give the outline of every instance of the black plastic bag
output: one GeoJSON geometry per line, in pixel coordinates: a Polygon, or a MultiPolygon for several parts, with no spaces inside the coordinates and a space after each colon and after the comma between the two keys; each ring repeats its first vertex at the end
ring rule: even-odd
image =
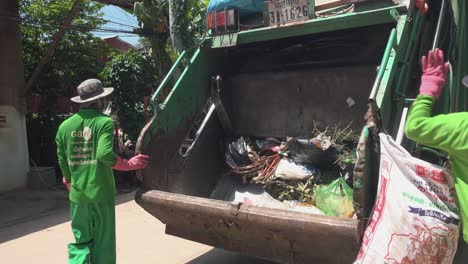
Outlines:
{"type": "Polygon", "coordinates": [[[231,168],[248,165],[252,163],[251,159],[249,157],[249,148],[250,150],[249,143],[251,141],[243,137],[241,137],[236,140],[230,141],[227,143],[225,152],[226,162],[231,168]]]}
{"type": "Polygon", "coordinates": [[[268,138],[264,139],[259,139],[255,140],[256,147],[259,149],[259,152],[268,151],[278,152],[274,150],[277,148],[279,149],[280,144],[281,146],[281,141],[275,138],[268,138]]]}
{"type": "Polygon", "coordinates": [[[338,150],[333,146],[332,146],[325,150],[323,150],[312,143],[310,143],[310,139],[302,138],[294,138],[287,142],[288,157],[296,163],[301,164],[310,164],[319,169],[328,169],[332,168],[335,164],[338,157],[338,150]]]}

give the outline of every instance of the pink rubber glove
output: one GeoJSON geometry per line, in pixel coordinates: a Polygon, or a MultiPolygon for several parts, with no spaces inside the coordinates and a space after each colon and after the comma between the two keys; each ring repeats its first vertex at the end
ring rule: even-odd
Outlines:
{"type": "Polygon", "coordinates": [[[429,51],[429,52],[427,57],[423,56],[422,59],[422,74],[420,90],[419,95],[428,95],[433,97],[438,100],[442,92],[444,86],[447,73],[449,69],[449,64],[448,62],[444,64],[444,53],[439,49],[429,51]]]}
{"type": "Polygon", "coordinates": [[[130,160],[123,159],[117,156],[117,161],[115,165],[114,164],[113,169],[121,171],[126,171],[143,169],[147,167],[149,157],[145,155],[139,154],[130,159],[130,160]]]}
{"type": "Polygon", "coordinates": [[[416,8],[421,9],[421,13],[424,14],[428,12],[429,7],[427,3],[425,3],[425,0],[416,0],[415,4],[416,8]]]}
{"type": "Polygon", "coordinates": [[[66,185],[68,191],[70,191],[70,187],[71,189],[70,184],[71,186],[70,182],[68,182],[63,176],[62,181],[64,185],[66,185]]]}

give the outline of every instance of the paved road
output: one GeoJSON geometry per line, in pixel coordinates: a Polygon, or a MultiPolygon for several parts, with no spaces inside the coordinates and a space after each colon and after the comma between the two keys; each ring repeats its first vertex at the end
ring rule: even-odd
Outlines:
{"type": "MultiPolygon", "coordinates": [[[[118,204],[116,208],[117,255],[118,263],[122,264],[133,263],[145,264],[174,263],[201,264],[232,264],[236,263],[257,264],[265,264],[269,262],[242,256],[207,246],[164,234],[164,225],[144,211],[133,201],[133,193],[118,196],[118,204]]],[[[16,222],[10,221],[6,224],[0,224],[0,249],[1,263],[36,263],[59,264],[67,263],[67,244],[73,239],[69,223],[68,209],[62,206],[58,209],[42,212],[37,217],[23,218],[16,222]]]]}

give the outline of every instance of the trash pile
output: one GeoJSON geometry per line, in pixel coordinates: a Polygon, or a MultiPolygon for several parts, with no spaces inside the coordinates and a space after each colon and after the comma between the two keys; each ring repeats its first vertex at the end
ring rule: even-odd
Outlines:
{"type": "MultiPolygon", "coordinates": [[[[310,137],[289,137],[285,139],[240,137],[227,139],[225,151],[226,162],[230,169],[229,174],[241,177],[243,185],[260,185],[272,198],[289,205],[298,206],[318,207],[326,215],[351,218],[354,213],[353,207],[352,186],[353,171],[356,158],[356,149],[358,138],[354,132],[349,126],[344,129],[336,127],[332,130],[327,129],[323,132],[315,129],[310,137]]],[[[249,204],[248,201],[237,201],[249,204]]]]}
{"type": "Polygon", "coordinates": [[[314,205],[297,201],[293,201],[285,200],[282,202],[275,198],[265,191],[262,185],[252,183],[244,184],[236,175],[227,175],[222,177],[213,191],[210,196],[211,199],[230,201],[234,203],[240,203],[248,205],[277,209],[293,211],[321,215],[325,215],[325,213],[314,205]]]}

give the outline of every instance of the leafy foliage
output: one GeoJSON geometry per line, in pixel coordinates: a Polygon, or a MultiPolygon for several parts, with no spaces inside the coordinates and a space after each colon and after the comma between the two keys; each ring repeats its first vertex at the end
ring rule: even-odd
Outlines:
{"type": "MultiPolygon", "coordinates": [[[[169,10],[168,1],[160,0],[144,0],[135,3],[134,15],[137,17],[144,32],[152,36],[145,37],[151,44],[151,49],[150,53],[162,64],[160,74],[165,74],[176,57],[174,49],[168,41],[170,35],[169,14],[169,10]]],[[[175,24],[172,29],[181,33],[182,37],[183,45],[188,52],[193,53],[196,49],[200,41],[203,37],[204,27],[203,18],[208,5],[209,0],[184,0],[186,1],[173,0],[178,14],[175,14],[175,24]]]]}
{"type": "MultiPolygon", "coordinates": [[[[94,37],[91,32],[105,23],[100,10],[103,5],[89,0],[84,0],[80,12],[74,20],[72,26],[66,33],[58,45],[53,57],[45,66],[32,89],[32,93],[40,94],[49,102],[45,103],[49,108],[44,110],[49,111],[54,109],[54,98],[58,94],[68,97],[73,96],[76,86],[83,80],[89,78],[96,78],[103,67],[98,61],[98,55],[105,53],[108,49],[99,39],[94,37]]],[[[64,18],[75,0],[21,0],[20,5],[20,13],[22,20],[21,30],[22,34],[23,56],[26,80],[30,78],[32,72],[41,59],[59,28],[64,18]]]]}
{"type": "Polygon", "coordinates": [[[314,193],[315,186],[313,180],[309,180],[305,182],[297,181],[283,181],[274,179],[270,181],[264,182],[264,187],[270,195],[279,200],[282,201],[288,200],[293,201],[293,200],[302,202],[307,203],[313,204],[315,200],[314,193]]]}
{"type": "Polygon", "coordinates": [[[151,56],[139,53],[135,51],[130,51],[123,54],[115,54],[111,56],[112,60],[108,63],[100,75],[104,85],[114,87],[114,91],[112,97],[113,109],[118,117],[120,125],[125,132],[129,134],[130,139],[135,140],[145,122],[143,113],[144,109],[144,103],[143,101],[145,96],[150,96],[157,86],[159,79],[157,74],[157,63],[151,56]]]}
{"type": "Polygon", "coordinates": [[[165,75],[169,69],[171,64],[171,60],[167,51],[166,48],[168,44],[169,32],[169,13],[167,1],[153,0],[145,0],[140,2],[136,2],[134,6],[134,14],[138,19],[139,23],[142,28],[143,33],[147,34],[147,38],[150,45],[149,53],[158,61],[158,75],[165,75]]]}
{"type": "Polygon", "coordinates": [[[193,53],[197,49],[200,42],[203,39],[205,30],[204,25],[204,16],[207,10],[209,0],[185,0],[185,5],[183,11],[183,15],[179,21],[177,21],[178,26],[182,29],[183,35],[183,42],[187,48],[188,52],[193,53]]]}

